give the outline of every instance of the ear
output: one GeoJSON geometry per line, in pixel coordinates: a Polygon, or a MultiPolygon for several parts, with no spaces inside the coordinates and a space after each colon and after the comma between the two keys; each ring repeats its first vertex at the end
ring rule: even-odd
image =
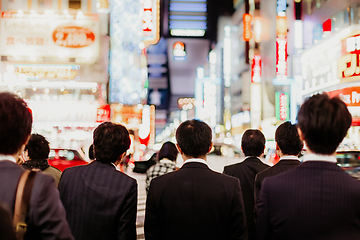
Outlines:
{"type": "Polygon", "coordinates": [[[181,149],[177,143],[175,145],[177,149],[181,156],[183,153],[181,149]]]}
{"type": "Polygon", "coordinates": [[[277,142],[275,142],[276,148],[276,150],[280,150],[279,146],[278,146],[277,142]]]}
{"type": "Polygon", "coordinates": [[[207,152],[208,153],[212,150],[213,146],[213,142],[211,142],[210,146],[207,152]]]}
{"type": "Polygon", "coordinates": [[[304,141],[304,137],[302,132],[300,128],[297,128],[298,134],[301,141],[304,141]]]}

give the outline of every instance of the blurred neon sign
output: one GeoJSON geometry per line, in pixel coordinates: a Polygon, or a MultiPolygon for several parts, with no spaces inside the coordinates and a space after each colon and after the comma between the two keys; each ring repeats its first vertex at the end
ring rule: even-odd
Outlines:
{"type": "Polygon", "coordinates": [[[257,54],[253,57],[251,68],[251,82],[256,83],[260,83],[261,81],[261,56],[257,54]]]}
{"type": "Polygon", "coordinates": [[[276,76],[279,78],[283,77],[287,77],[287,39],[285,38],[277,38],[276,41],[276,76]]]}
{"type": "Polygon", "coordinates": [[[342,47],[341,53],[342,57],[338,61],[338,76],[343,82],[354,81],[360,79],[360,65],[359,61],[360,47],[360,31],[355,31],[341,41],[342,47]]]}
{"type": "Polygon", "coordinates": [[[85,27],[77,26],[58,26],[54,31],[52,37],[53,37],[53,41],[59,46],[69,48],[82,48],[90,45],[94,43],[95,39],[95,33],[90,29],[85,27]]]}
{"type": "Polygon", "coordinates": [[[150,45],[151,44],[155,44],[159,41],[160,37],[159,31],[160,25],[160,0],[143,0],[142,8],[143,8],[142,26],[143,34],[142,38],[144,43],[146,47],[150,45]]]}
{"type": "Polygon", "coordinates": [[[243,40],[246,41],[250,41],[252,37],[251,24],[252,19],[252,15],[247,13],[243,14],[243,40]]]}
{"type": "Polygon", "coordinates": [[[285,121],[289,120],[289,94],[287,93],[276,92],[275,104],[276,106],[276,117],[278,120],[285,121]]]}

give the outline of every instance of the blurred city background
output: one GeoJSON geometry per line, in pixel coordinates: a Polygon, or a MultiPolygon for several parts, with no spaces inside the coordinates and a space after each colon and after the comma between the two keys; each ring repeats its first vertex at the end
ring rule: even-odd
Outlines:
{"type": "Polygon", "coordinates": [[[359,142],[360,108],[360,0],[138,0],[2,0],[0,26],[0,91],[10,91],[16,93],[26,100],[33,113],[33,132],[42,134],[49,140],[52,149],[51,156],[67,155],[70,159],[78,155],[87,160],[94,128],[103,121],[110,121],[124,124],[132,133],[131,161],[147,160],[166,141],[174,141],[175,130],[182,121],[194,118],[202,119],[213,128],[215,146],[213,154],[232,158],[240,155],[240,140],[243,132],[249,128],[261,129],[267,140],[267,150],[274,149],[274,133],[277,126],[284,121],[296,122],[297,111],[304,100],[313,94],[325,92],[332,96],[340,96],[348,106],[353,116],[352,126],[342,145],[342,149],[357,149],[359,142]]]}

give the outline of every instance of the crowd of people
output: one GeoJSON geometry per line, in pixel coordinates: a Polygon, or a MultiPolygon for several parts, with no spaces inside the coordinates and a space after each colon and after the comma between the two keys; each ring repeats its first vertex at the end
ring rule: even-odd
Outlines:
{"type": "MultiPolygon", "coordinates": [[[[251,240],[274,239],[360,239],[360,182],[353,178],[336,165],[335,151],[346,135],[353,119],[345,104],[338,98],[331,98],[325,94],[317,94],[307,99],[298,111],[298,125],[287,122],[282,123],[275,132],[276,151],[280,158],[279,162],[271,167],[260,160],[265,148],[265,138],[261,130],[251,129],[244,131],[241,144],[246,159],[238,163],[224,167],[223,174],[210,169],[207,163],[207,155],[213,147],[211,128],[203,121],[193,119],[181,123],[176,132],[176,144],[169,142],[164,143],[158,154],[158,162],[146,171],[146,186],[147,196],[144,229],[146,240],[176,239],[247,239],[251,240]],[[175,162],[179,153],[185,162],[177,169],[175,162]],[[305,144],[307,149],[301,162],[298,157],[305,144]]],[[[136,240],[137,184],[135,179],[118,170],[117,166],[124,161],[131,142],[128,130],[122,125],[109,122],[102,123],[94,131],[90,153],[93,160],[89,164],[65,169],[63,173],[48,164],[49,142],[40,134],[31,134],[32,114],[26,103],[13,93],[1,92],[0,97],[0,238],[5,240],[22,239],[73,239],[80,240],[103,239],[107,240],[116,239],[136,240]],[[17,160],[21,154],[27,160],[19,166],[17,160]]]]}

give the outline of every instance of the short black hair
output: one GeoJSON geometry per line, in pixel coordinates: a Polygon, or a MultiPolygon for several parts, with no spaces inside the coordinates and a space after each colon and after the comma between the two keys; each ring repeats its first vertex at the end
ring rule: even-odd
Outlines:
{"type": "Polygon", "coordinates": [[[176,147],[175,144],[169,141],[164,143],[159,151],[158,155],[158,159],[160,160],[164,158],[166,158],[172,161],[175,161],[177,157],[178,152],[176,147]]]}
{"type": "Polygon", "coordinates": [[[264,152],[265,144],[265,137],[261,131],[256,129],[249,129],[244,132],[242,139],[241,146],[245,156],[254,156],[258,157],[264,152]]]}
{"type": "Polygon", "coordinates": [[[109,122],[104,122],[99,125],[94,131],[93,136],[93,143],[95,160],[102,162],[112,163],[116,162],[119,157],[129,149],[130,145],[130,139],[128,130],[122,125],[109,122]]]}
{"type": "Polygon", "coordinates": [[[210,147],[212,142],[212,131],[210,127],[204,122],[196,119],[191,119],[193,120],[188,120],[180,124],[176,131],[176,137],[177,143],[182,151],[186,156],[196,158],[204,156],[208,153],[210,147]]]}
{"type": "Polygon", "coordinates": [[[297,156],[301,151],[303,147],[303,141],[300,140],[298,133],[296,124],[291,124],[291,122],[287,121],[278,126],[275,133],[275,140],[277,143],[282,153],[286,155],[295,155],[297,156]]]}
{"type": "Polygon", "coordinates": [[[47,159],[49,155],[50,150],[49,143],[44,136],[43,136],[39,134],[31,134],[30,138],[25,148],[28,152],[28,157],[29,155],[30,160],[45,159],[47,159]]]}
{"type": "Polygon", "coordinates": [[[32,122],[32,116],[31,111],[28,107],[24,100],[23,100],[18,96],[14,94],[7,92],[0,92],[0,153],[8,155],[16,154],[20,149],[22,145],[26,143],[31,132],[32,122]]]}
{"type": "Polygon", "coordinates": [[[352,121],[352,117],[345,103],[339,97],[330,98],[326,93],[314,95],[305,101],[302,105],[298,113],[298,125],[303,134],[303,138],[308,148],[312,151],[319,154],[333,154],[346,135],[352,121]]]}
{"type": "Polygon", "coordinates": [[[94,156],[93,144],[92,143],[89,147],[89,149],[88,156],[90,160],[94,160],[95,159],[94,156]]]}

